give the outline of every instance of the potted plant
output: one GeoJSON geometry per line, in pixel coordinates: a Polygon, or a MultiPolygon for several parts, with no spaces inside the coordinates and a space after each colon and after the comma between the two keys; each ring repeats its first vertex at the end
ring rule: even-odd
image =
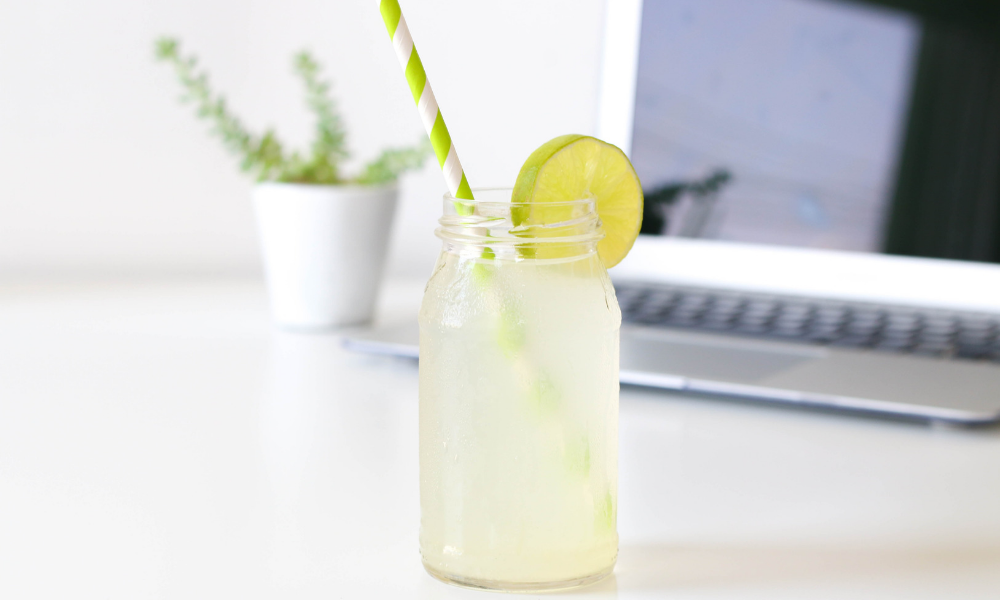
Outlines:
{"type": "Polygon", "coordinates": [[[241,169],[254,177],[253,200],[272,315],[277,324],[290,328],[315,329],[370,322],[382,274],[388,241],[398,195],[396,180],[403,171],[420,167],[431,149],[426,141],[413,147],[386,150],[351,177],[342,173],[341,165],[348,157],[345,128],[329,91],[331,85],[320,77],[320,64],[305,50],[294,57],[294,69],[305,85],[307,105],[316,117],[316,136],[308,152],[286,151],[272,129],[255,136],[230,111],[224,98],[212,92],[205,71],[199,71],[196,57],[181,55],[178,40],[164,37],[155,43],[156,58],[173,66],[185,93],[181,100],[195,104],[197,116],[211,123],[213,132],[230,152],[241,158],[241,169]]]}

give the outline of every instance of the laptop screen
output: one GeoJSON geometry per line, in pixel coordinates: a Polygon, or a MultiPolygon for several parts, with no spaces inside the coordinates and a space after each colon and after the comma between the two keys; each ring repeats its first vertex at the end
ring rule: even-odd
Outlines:
{"type": "Polygon", "coordinates": [[[883,248],[887,217],[910,94],[912,75],[921,31],[919,22],[908,14],[851,3],[814,0],[649,0],[643,2],[631,154],[647,196],[646,233],[825,249],[877,251],[883,248]]]}

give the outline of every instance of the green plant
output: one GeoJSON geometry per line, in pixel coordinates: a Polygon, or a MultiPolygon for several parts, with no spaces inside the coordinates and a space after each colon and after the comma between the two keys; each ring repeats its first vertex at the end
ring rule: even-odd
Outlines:
{"type": "Polygon", "coordinates": [[[405,171],[419,168],[432,150],[425,137],[420,144],[412,147],[388,149],[363,167],[356,177],[344,177],[339,166],[350,156],[346,145],[346,133],[343,121],[330,94],[330,83],[320,77],[321,65],[305,50],[294,56],[294,70],[305,85],[307,106],[316,115],[316,136],[307,154],[296,151],[287,152],[273,130],[269,129],[259,136],[251,133],[229,109],[225,99],[212,91],[206,71],[199,71],[197,57],[181,55],[179,41],[164,37],[155,42],[155,55],[158,60],[172,65],[185,92],[182,101],[195,104],[197,116],[210,122],[213,126],[212,133],[221,139],[227,149],[241,158],[241,169],[252,174],[259,181],[273,181],[318,184],[338,184],[351,183],[375,185],[393,182],[405,171]]]}

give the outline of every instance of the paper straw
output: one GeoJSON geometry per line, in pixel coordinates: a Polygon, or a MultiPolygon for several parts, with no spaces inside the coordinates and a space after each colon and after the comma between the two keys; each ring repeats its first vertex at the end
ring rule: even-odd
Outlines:
{"type": "Polygon", "coordinates": [[[455,148],[433,93],[428,79],[401,12],[398,0],[380,0],[380,11],[400,64],[403,69],[412,95],[451,194],[458,199],[474,199],[455,148]]]}

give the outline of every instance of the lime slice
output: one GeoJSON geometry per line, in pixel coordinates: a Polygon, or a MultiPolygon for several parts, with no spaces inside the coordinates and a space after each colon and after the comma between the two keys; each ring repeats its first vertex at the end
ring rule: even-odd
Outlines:
{"type": "MultiPolygon", "coordinates": [[[[512,202],[535,205],[530,209],[533,213],[546,203],[594,198],[605,236],[598,244],[598,253],[607,268],[615,266],[626,256],[637,238],[641,225],[643,209],[643,195],[640,181],[626,155],[617,147],[592,137],[573,134],[557,137],[544,144],[532,153],[521,168],[515,184],[512,202]]],[[[531,218],[527,215],[515,216],[515,220],[531,218]]]]}

